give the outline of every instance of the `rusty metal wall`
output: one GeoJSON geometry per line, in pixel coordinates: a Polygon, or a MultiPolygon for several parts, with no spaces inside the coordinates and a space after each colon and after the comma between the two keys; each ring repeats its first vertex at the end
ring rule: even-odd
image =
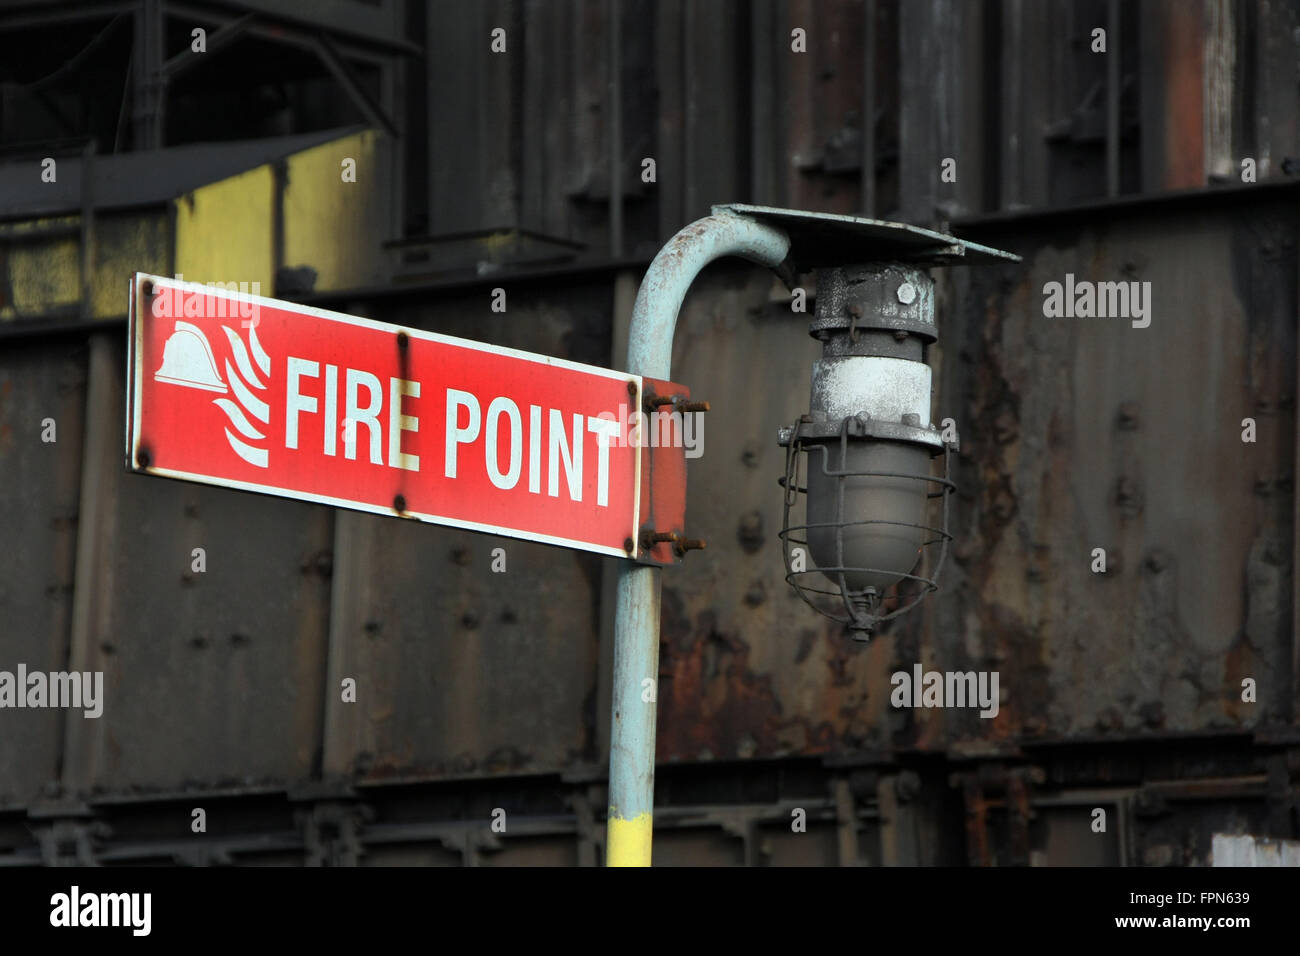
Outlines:
{"type": "Polygon", "coordinates": [[[1015,272],[972,272],[949,324],[958,328],[945,350],[943,394],[961,397],[963,503],[954,589],[930,636],[947,654],[999,663],[1008,695],[1002,731],[1050,736],[1286,724],[1294,718],[1292,568],[1296,361],[1296,192],[1292,190],[1242,191],[1060,215],[1015,217],[970,229],[1026,256],[1015,272]],[[1125,319],[1048,319],[1043,316],[1043,285],[1070,272],[1079,280],[1119,278],[1151,283],[1152,324],[1136,329],[1125,319]],[[1258,704],[1242,704],[1242,678],[1258,682],[1258,704]],[[1092,574],[1092,548],[1106,548],[1108,573],[1092,574]],[[1243,418],[1258,421],[1257,442],[1242,443],[1243,418]]]}

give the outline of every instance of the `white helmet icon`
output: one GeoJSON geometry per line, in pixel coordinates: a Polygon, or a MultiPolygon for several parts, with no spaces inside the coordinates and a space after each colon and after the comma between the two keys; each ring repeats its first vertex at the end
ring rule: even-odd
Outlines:
{"type": "Polygon", "coordinates": [[[165,342],[163,363],[154,376],[156,381],[217,392],[225,394],[228,390],[218,371],[214,354],[203,332],[197,327],[187,322],[176,321],[174,331],[165,342]]]}

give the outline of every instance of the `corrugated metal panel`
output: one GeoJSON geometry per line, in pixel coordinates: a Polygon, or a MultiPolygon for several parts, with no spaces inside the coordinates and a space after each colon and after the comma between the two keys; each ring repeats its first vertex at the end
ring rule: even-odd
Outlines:
{"type": "MultiPolygon", "coordinates": [[[[64,670],[67,658],[77,532],[87,352],[80,341],[4,347],[0,371],[0,487],[8,490],[0,496],[0,668],[13,674],[20,663],[32,670],[64,670]],[[42,441],[45,419],[53,419],[55,442],[42,441]]],[[[54,710],[5,710],[0,760],[0,806],[35,801],[47,784],[58,779],[62,746],[62,712],[54,710]]]]}
{"type": "Polygon", "coordinates": [[[522,24],[513,17],[519,5],[508,0],[490,0],[484,3],[448,3],[429,13],[427,53],[430,89],[430,233],[443,234],[519,225],[519,169],[514,152],[518,143],[515,111],[524,104],[514,101],[514,72],[521,76],[525,47],[522,24]],[[507,54],[491,52],[492,30],[505,29],[507,54]]]}
{"type": "Polygon", "coordinates": [[[926,225],[984,209],[984,181],[990,138],[983,126],[984,100],[983,42],[984,3],[940,0],[926,4],[900,3],[899,37],[900,51],[900,151],[906,162],[900,162],[900,211],[904,220],[926,225]],[[944,182],[942,164],[947,158],[955,162],[955,182],[944,182]]]}
{"type": "Polygon", "coordinates": [[[125,348],[115,337],[93,339],[87,402],[87,435],[80,509],[84,523],[78,543],[76,597],[70,658],[74,670],[104,671],[105,714],[95,721],[67,714],[68,740],[63,759],[63,782],[69,793],[171,791],[196,786],[293,782],[310,776],[319,761],[332,514],[322,507],[126,473],[122,466],[125,348]],[[206,572],[194,571],[192,550],[205,550],[206,572]]]}
{"type": "MultiPolygon", "coordinates": [[[[595,750],[596,671],[601,559],[561,549],[351,514],[339,516],[331,631],[330,674],[326,699],[326,772],[376,779],[412,776],[419,778],[559,770],[600,760],[595,750]],[[337,687],[346,676],[358,679],[358,704],[342,703],[337,687]],[[495,548],[504,549],[505,573],[492,571],[495,548]]],[[[507,287],[507,313],[491,313],[487,288],[387,315],[391,321],[586,362],[606,363],[608,288],[507,287]]]]}

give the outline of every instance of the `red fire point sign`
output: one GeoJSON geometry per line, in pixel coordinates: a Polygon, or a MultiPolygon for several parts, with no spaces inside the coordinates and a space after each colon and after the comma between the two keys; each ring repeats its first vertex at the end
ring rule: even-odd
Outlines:
{"type": "Polygon", "coordinates": [[[127,467],[137,471],[516,537],[625,557],[664,558],[639,547],[651,510],[676,524],[684,514],[684,460],[669,440],[651,459],[642,391],[685,398],[686,390],[671,383],[378,322],[224,289],[137,273],[131,285],[127,467]],[[652,470],[674,478],[671,489],[653,489],[652,470]]]}

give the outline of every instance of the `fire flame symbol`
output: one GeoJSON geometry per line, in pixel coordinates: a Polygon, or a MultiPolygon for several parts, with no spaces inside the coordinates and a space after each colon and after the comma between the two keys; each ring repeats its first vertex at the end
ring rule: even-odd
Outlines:
{"type": "MultiPolygon", "coordinates": [[[[226,414],[233,426],[246,438],[262,441],[266,437],[248,421],[245,412],[252,415],[264,426],[269,424],[270,409],[268,404],[255,396],[245,384],[245,380],[256,389],[265,390],[267,386],[257,378],[249,359],[249,353],[240,337],[228,326],[222,325],[223,329],[230,343],[238,370],[233,369],[228,358],[225,362],[225,371],[232,390],[239,401],[239,406],[226,397],[213,400],[226,414]]],[[[268,450],[249,445],[237,438],[226,427],[225,434],[232,449],[243,459],[256,466],[264,468],[268,466],[268,450]]],[[[253,357],[263,375],[269,376],[271,367],[270,358],[260,346],[254,327],[249,325],[249,343],[253,357]]]]}

